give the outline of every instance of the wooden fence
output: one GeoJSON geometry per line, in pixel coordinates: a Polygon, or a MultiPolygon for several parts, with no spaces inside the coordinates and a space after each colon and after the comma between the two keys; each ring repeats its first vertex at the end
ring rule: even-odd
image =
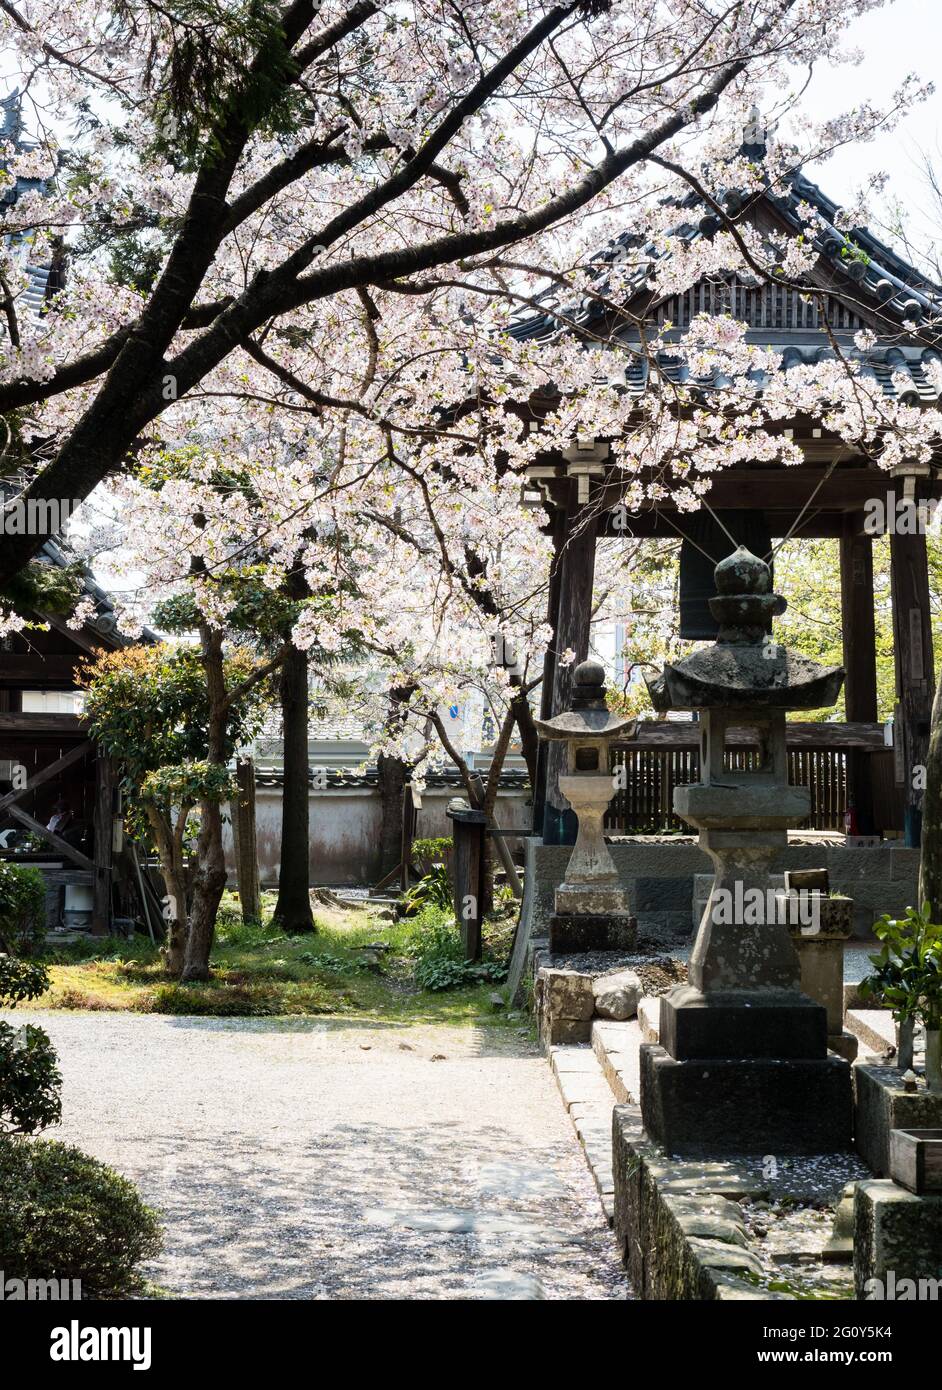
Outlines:
{"type": "MultiPolygon", "coordinates": [[[[612,768],[624,767],[625,771],[606,818],[606,828],[611,833],[631,833],[648,834],[689,828],[672,811],[674,786],[700,780],[699,750],[691,747],[643,747],[616,745],[613,749],[612,768]]],[[[802,746],[788,749],[789,779],[791,784],[808,786],[811,791],[811,815],[801,828],[843,831],[847,799],[847,754],[843,748],[802,746]]],[[[743,748],[726,749],[726,766],[732,771],[753,766],[758,755],[754,750],[743,748]]]]}

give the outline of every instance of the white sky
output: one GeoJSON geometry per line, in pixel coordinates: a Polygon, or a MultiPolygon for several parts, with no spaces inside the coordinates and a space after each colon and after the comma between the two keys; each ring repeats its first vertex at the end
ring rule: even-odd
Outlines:
{"type": "Polygon", "coordinates": [[[929,206],[924,177],[919,170],[920,148],[935,155],[942,165],[942,0],[896,0],[853,24],[844,43],[863,51],[863,62],[857,67],[822,66],[814,76],[801,105],[814,119],[827,119],[867,98],[878,104],[888,100],[911,71],[923,81],[935,81],[939,89],[901,121],[896,130],[875,138],[872,142],[844,147],[827,160],[807,167],[806,173],[836,202],[850,201],[855,190],[873,171],[883,171],[891,176],[886,194],[897,197],[914,213],[929,206]]]}

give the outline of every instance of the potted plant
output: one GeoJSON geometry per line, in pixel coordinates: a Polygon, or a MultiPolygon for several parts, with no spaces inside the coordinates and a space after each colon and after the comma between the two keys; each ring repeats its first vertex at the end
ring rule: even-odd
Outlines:
{"type": "Polygon", "coordinates": [[[875,933],[882,942],[882,950],[869,958],[876,969],[861,983],[860,992],[865,997],[879,997],[888,1003],[901,1027],[921,1021],[926,1029],[926,1078],[929,1091],[942,1094],[942,1053],[939,1046],[942,1033],[942,925],[930,922],[929,905],[927,901],[921,909],[908,908],[905,917],[895,919],[885,914],[874,926],[875,933]]]}

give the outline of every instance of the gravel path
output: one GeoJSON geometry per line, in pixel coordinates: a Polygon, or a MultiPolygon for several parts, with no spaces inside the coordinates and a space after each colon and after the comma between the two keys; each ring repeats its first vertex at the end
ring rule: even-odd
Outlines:
{"type": "Polygon", "coordinates": [[[63,1077],[64,1123],[47,1135],[74,1142],[135,1180],[164,1217],[167,1249],[149,1273],[171,1296],[282,1299],[486,1298],[621,1299],[628,1295],[611,1236],[548,1067],[530,1044],[497,1030],[371,1025],[288,1019],[217,1019],[51,1012],[29,1016],[48,1030],[59,1052],[63,1077]]]}

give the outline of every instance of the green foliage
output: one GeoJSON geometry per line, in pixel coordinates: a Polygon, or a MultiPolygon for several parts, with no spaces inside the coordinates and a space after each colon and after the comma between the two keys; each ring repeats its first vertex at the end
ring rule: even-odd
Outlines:
{"type": "Polygon", "coordinates": [[[489,981],[502,981],[506,976],[506,967],[493,959],[485,959],[477,963],[465,961],[460,935],[453,918],[446,917],[432,909],[427,909],[417,922],[407,945],[408,954],[414,958],[414,975],[417,984],[431,992],[447,991],[489,981]]]}
{"type": "Polygon", "coordinates": [[[413,841],[412,849],[413,859],[418,862],[425,861],[435,862],[444,860],[445,856],[453,849],[453,837],[438,837],[436,838],[418,838],[413,841]]]}
{"type": "MultiPolygon", "coordinates": [[[[147,799],[143,789],[151,773],[150,794],[159,798],[178,797],[181,786],[208,786],[216,794],[221,788],[221,774],[206,763],[209,706],[203,662],[196,647],[151,645],[104,653],[83,667],[80,674],[87,691],[85,715],[91,733],[120,766],[126,789],[133,800],[147,799]]],[[[226,740],[229,753],[250,740],[257,730],[262,708],[263,693],[257,685],[244,700],[234,701],[228,710],[226,740]]],[[[241,684],[255,667],[255,659],[245,651],[236,651],[225,659],[225,679],[230,687],[241,684]]]]}
{"type": "Polygon", "coordinates": [[[11,579],[4,584],[0,597],[20,613],[31,611],[41,614],[71,615],[82,593],[84,569],[77,564],[64,567],[46,564],[33,559],[11,579]]]}
{"type": "MultiPolygon", "coordinates": [[[[59,1094],[61,1080],[55,1051],[46,1033],[33,1025],[18,1027],[0,1020],[0,1131],[31,1133],[59,1121],[61,1113],[59,1094]]],[[[0,954],[0,1005],[9,1008],[41,996],[49,986],[49,977],[44,964],[19,960],[7,954],[0,954]]]]}
{"type": "Polygon", "coordinates": [[[441,909],[448,909],[452,902],[452,890],[447,868],[443,863],[435,863],[426,875],[403,895],[401,902],[403,914],[407,916],[415,915],[428,905],[441,909]]]}
{"type": "Polygon", "coordinates": [[[37,962],[19,960],[7,954],[0,954],[0,1004],[5,1008],[14,1008],[17,1003],[37,998],[49,988],[49,977],[45,964],[37,962]]]}
{"type": "Polygon", "coordinates": [[[173,766],[165,766],[147,774],[141,785],[141,793],[144,798],[162,804],[192,805],[204,801],[220,803],[229,799],[235,792],[235,781],[225,766],[204,761],[183,763],[173,766]]]}
{"type": "Polygon", "coordinates": [[[42,873],[33,867],[0,861],[0,939],[10,951],[18,955],[31,955],[40,947],[45,938],[45,909],[46,887],[42,873]]]}
{"type": "Polygon", "coordinates": [[[59,1121],[61,1114],[59,1094],[61,1080],[55,1051],[45,1031],[29,1023],[19,1028],[0,1020],[0,1132],[31,1134],[59,1121]]]}
{"type": "Polygon", "coordinates": [[[860,991],[866,997],[882,999],[892,1007],[895,1016],[901,1021],[918,1018],[929,1028],[939,1028],[942,1017],[942,925],[931,923],[929,916],[930,906],[927,901],[920,910],[909,907],[904,918],[894,919],[885,914],[874,926],[874,931],[883,944],[880,953],[869,956],[875,971],[861,982],[860,991]]]}
{"type": "Polygon", "coordinates": [[[125,1298],[140,1293],[145,1286],[138,1265],[160,1253],[162,1238],[156,1213],[145,1205],[133,1184],[101,1162],[75,1148],[53,1141],[0,1138],[0,1266],[6,1278],[54,1277],[81,1281],[83,1298],[125,1298]]]}

